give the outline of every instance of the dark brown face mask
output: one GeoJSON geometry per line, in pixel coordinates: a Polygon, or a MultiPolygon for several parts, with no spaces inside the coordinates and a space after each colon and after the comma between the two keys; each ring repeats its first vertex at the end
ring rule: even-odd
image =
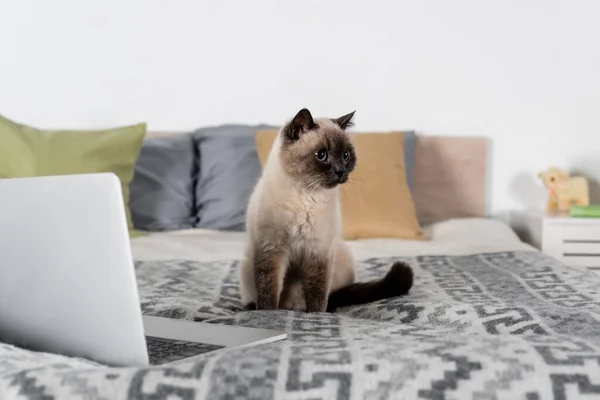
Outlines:
{"type": "Polygon", "coordinates": [[[354,112],[335,119],[314,119],[308,109],[302,109],[297,114],[281,131],[282,138],[281,157],[283,166],[290,177],[309,190],[316,190],[320,188],[333,188],[348,181],[349,174],[353,171],[356,165],[356,156],[355,151],[346,129],[351,126],[354,112]]]}

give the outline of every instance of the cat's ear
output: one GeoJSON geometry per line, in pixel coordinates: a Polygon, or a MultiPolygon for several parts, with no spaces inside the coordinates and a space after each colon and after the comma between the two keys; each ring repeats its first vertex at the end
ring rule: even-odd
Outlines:
{"type": "Polygon", "coordinates": [[[352,120],[356,111],[354,111],[331,121],[335,122],[342,130],[346,130],[349,127],[353,126],[354,124],[352,120]]]}
{"type": "Polygon", "coordinates": [[[302,134],[310,130],[315,128],[316,125],[312,116],[309,110],[303,107],[290,122],[286,133],[289,138],[293,140],[297,140],[300,136],[302,134]]]}

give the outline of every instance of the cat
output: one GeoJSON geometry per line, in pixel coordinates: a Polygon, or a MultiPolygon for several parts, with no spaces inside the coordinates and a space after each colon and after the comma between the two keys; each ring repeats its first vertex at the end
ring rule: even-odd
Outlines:
{"type": "Polygon", "coordinates": [[[357,163],[356,153],[347,130],[352,124],[355,111],[338,118],[314,118],[309,110],[304,107],[279,131],[260,177],[249,200],[246,216],[247,240],[245,254],[240,270],[242,305],[249,309],[267,310],[286,309],[313,312],[333,311],[338,308],[407,294],[413,283],[413,271],[406,263],[396,261],[383,279],[355,284],[355,269],[353,256],[342,238],[339,192],[338,186],[347,182],[357,163]]]}

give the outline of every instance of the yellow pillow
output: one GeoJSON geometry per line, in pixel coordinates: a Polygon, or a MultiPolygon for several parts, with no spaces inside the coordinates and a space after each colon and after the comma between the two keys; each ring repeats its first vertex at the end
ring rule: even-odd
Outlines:
{"type": "MultiPolygon", "coordinates": [[[[420,240],[425,239],[418,220],[413,200],[406,181],[403,147],[403,132],[392,132],[388,133],[371,133],[351,134],[357,157],[356,169],[351,173],[349,182],[340,187],[340,199],[342,211],[342,226],[344,239],[349,240],[371,238],[394,238],[420,240]]],[[[264,166],[278,132],[273,130],[263,130],[255,132],[255,139],[260,162],[264,166]]]]}

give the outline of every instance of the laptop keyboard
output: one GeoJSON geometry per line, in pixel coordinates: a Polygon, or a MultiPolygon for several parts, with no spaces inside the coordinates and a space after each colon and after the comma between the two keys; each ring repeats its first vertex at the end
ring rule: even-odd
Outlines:
{"type": "Polygon", "coordinates": [[[224,346],[214,345],[203,343],[193,342],[164,338],[152,337],[146,336],[147,346],[151,365],[157,365],[175,361],[223,348],[224,346]]]}

